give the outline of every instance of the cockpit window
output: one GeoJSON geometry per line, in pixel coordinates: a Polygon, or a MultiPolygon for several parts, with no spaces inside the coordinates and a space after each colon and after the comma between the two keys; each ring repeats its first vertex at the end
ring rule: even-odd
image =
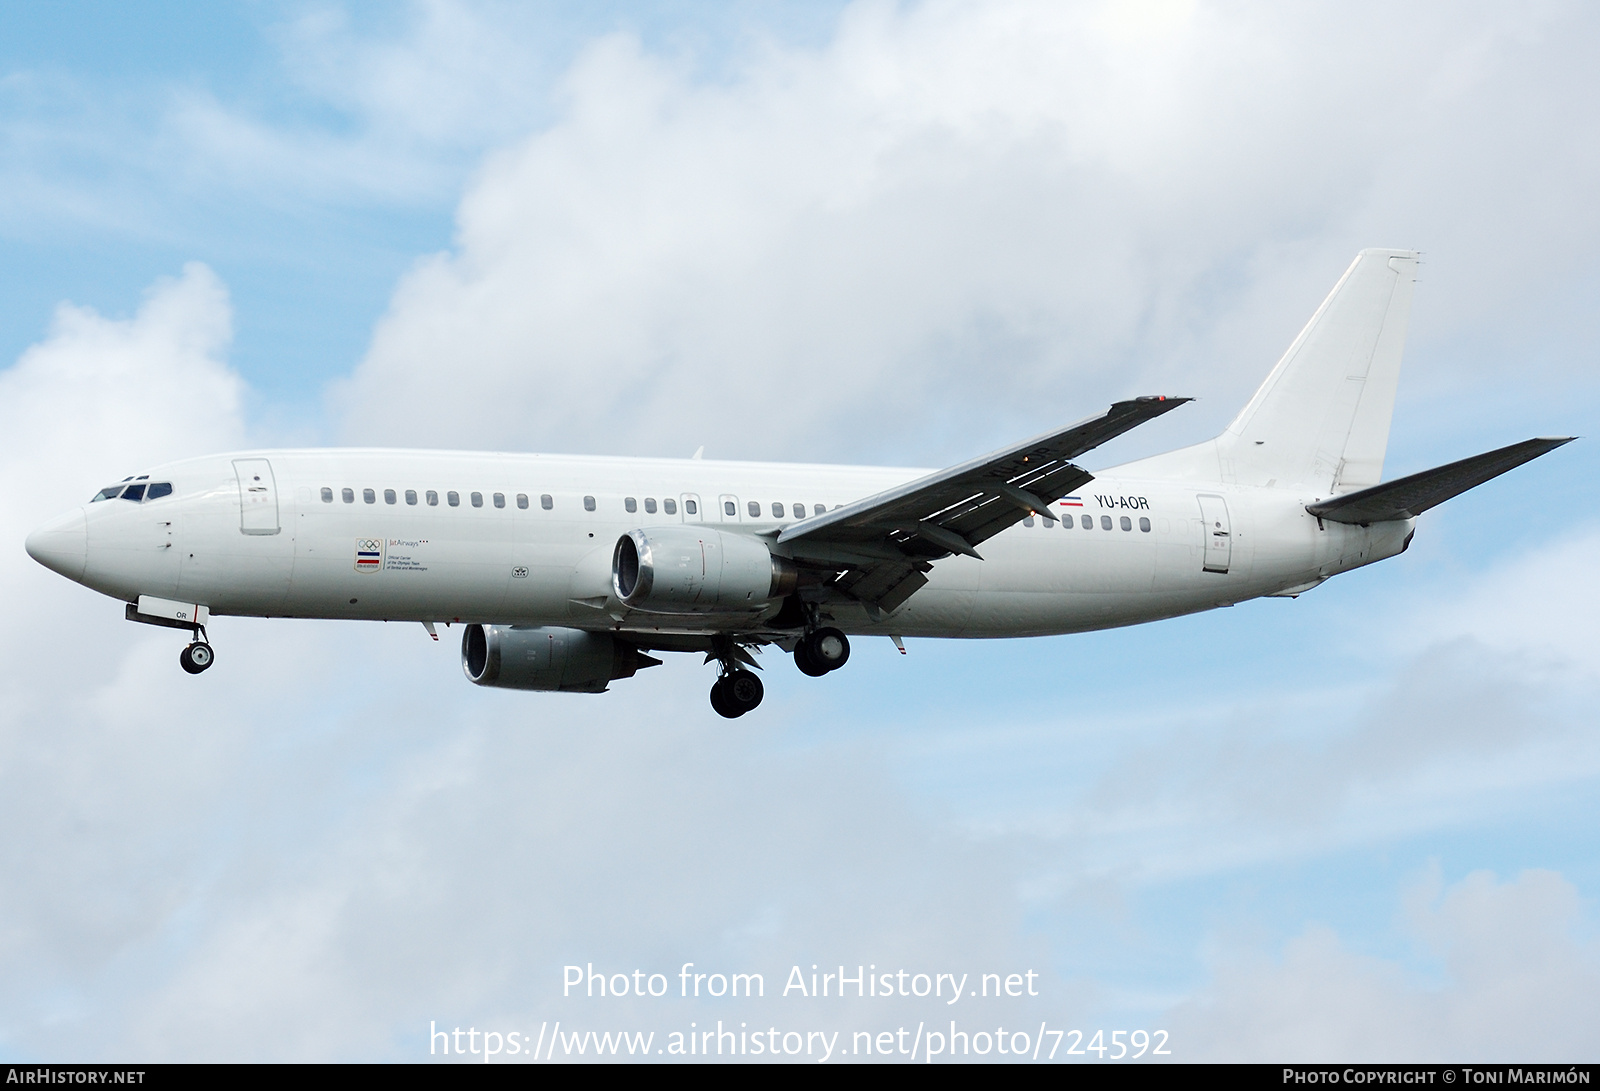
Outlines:
{"type": "Polygon", "coordinates": [[[92,498],[91,503],[120,497],[125,500],[136,502],[158,499],[172,494],[173,488],[172,484],[167,482],[157,482],[146,485],[147,476],[139,479],[137,483],[128,486],[125,482],[104,488],[92,498]]]}

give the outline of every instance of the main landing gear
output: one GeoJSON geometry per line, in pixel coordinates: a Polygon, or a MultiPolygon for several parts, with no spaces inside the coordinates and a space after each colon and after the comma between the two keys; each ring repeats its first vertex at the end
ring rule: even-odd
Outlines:
{"type": "Polygon", "coordinates": [[[751,711],[761,703],[764,695],[764,687],[759,677],[753,672],[740,667],[726,673],[714,684],[710,692],[710,701],[713,708],[719,715],[732,719],[751,711]]]}
{"type": "Polygon", "coordinates": [[[720,675],[710,692],[710,702],[714,710],[723,717],[732,719],[743,715],[757,708],[764,697],[764,687],[759,677],[745,666],[756,666],[755,661],[747,650],[728,637],[722,636],[714,638],[712,651],[707,656],[707,663],[714,661],[719,663],[720,675]]]}
{"type": "Polygon", "coordinates": [[[214,662],[214,651],[205,636],[203,629],[196,629],[195,640],[185,647],[180,654],[180,664],[183,670],[192,675],[197,675],[208,669],[214,662]]]}
{"type": "Polygon", "coordinates": [[[841,630],[830,627],[824,627],[806,633],[796,644],[794,650],[794,660],[799,669],[808,676],[819,677],[843,666],[849,658],[850,650],[848,639],[841,630]]]}
{"type": "MultiPolygon", "coordinates": [[[[730,719],[737,718],[757,708],[764,697],[764,686],[758,675],[746,667],[755,665],[755,661],[746,650],[727,637],[717,637],[706,662],[719,661],[721,674],[710,691],[710,703],[717,714],[730,719]]],[[[850,646],[846,635],[837,628],[823,627],[810,630],[795,643],[794,658],[801,671],[813,677],[819,677],[843,666],[849,658],[850,646]]]]}

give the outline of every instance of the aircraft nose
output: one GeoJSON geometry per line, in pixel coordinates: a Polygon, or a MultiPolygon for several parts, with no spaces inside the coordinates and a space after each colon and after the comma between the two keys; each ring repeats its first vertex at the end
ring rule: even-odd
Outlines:
{"type": "Polygon", "coordinates": [[[86,518],[81,508],[45,524],[28,535],[25,544],[26,551],[34,560],[55,572],[74,580],[80,579],[86,567],[86,518]]]}

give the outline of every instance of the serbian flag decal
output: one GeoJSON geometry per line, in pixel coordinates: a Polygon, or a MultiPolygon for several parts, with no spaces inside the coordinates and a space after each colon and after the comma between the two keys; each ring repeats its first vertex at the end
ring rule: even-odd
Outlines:
{"type": "Polygon", "coordinates": [[[359,572],[372,572],[380,570],[383,562],[384,544],[384,539],[361,538],[356,540],[355,570],[359,572]]]}

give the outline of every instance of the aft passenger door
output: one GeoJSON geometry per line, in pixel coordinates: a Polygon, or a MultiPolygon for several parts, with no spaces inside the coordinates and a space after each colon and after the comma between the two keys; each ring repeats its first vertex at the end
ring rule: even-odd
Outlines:
{"type": "Polygon", "coordinates": [[[1204,542],[1203,553],[1203,571],[1224,574],[1229,571],[1232,553],[1232,536],[1228,510],[1224,498],[1216,495],[1199,495],[1198,500],[1201,511],[1204,542]]]}

